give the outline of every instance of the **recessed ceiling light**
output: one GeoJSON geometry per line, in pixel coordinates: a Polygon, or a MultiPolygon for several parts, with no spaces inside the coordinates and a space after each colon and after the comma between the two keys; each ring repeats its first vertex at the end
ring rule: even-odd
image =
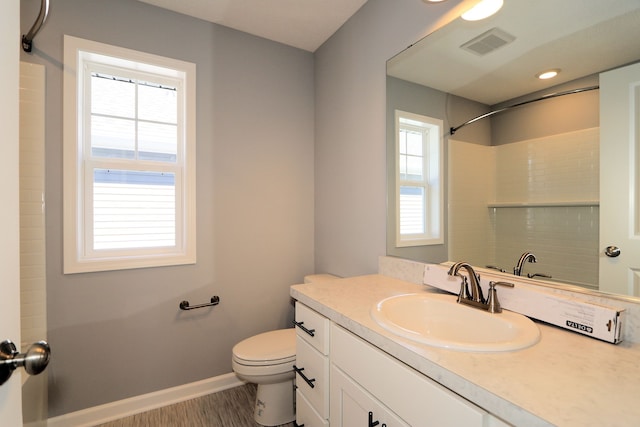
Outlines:
{"type": "Polygon", "coordinates": [[[447,0],[423,0],[423,2],[428,3],[437,3],[442,2],[447,0]]]}
{"type": "Polygon", "coordinates": [[[503,5],[503,0],[482,0],[469,10],[460,16],[465,20],[470,21],[476,21],[481,20],[493,15],[499,11],[503,5]]]}
{"type": "Polygon", "coordinates": [[[536,78],[544,80],[546,79],[550,79],[557,76],[561,70],[559,69],[550,69],[552,70],[547,70],[543,72],[536,74],[536,78]]]}

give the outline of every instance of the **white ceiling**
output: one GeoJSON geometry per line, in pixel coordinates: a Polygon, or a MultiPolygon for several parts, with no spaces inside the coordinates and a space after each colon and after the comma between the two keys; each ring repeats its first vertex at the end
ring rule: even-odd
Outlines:
{"type": "Polygon", "coordinates": [[[139,1],[198,18],[308,51],[313,52],[320,46],[365,4],[367,0],[139,0],[139,1]]]}

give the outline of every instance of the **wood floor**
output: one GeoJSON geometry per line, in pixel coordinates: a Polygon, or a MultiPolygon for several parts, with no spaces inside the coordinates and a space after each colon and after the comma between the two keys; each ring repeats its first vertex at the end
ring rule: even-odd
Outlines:
{"type": "MultiPolygon", "coordinates": [[[[253,408],[257,387],[253,384],[247,384],[242,386],[153,410],[97,426],[98,427],[253,427],[260,426],[253,419],[253,408]]],[[[282,427],[294,427],[293,423],[282,425],[282,427]]]]}

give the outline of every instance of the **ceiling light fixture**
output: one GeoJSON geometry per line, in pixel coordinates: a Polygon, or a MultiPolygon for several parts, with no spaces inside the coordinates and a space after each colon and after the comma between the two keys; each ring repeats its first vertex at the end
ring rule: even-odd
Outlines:
{"type": "Polygon", "coordinates": [[[428,3],[437,3],[442,2],[447,0],[423,0],[423,2],[428,3]]]}
{"type": "Polygon", "coordinates": [[[499,11],[503,5],[503,0],[482,0],[469,10],[461,15],[462,19],[469,21],[476,21],[484,19],[489,17],[493,15],[499,11]]]}
{"type": "Polygon", "coordinates": [[[543,72],[536,74],[536,78],[543,80],[550,79],[557,76],[561,70],[559,69],[550,69],[552,70],[547,70],[543,72]]]}

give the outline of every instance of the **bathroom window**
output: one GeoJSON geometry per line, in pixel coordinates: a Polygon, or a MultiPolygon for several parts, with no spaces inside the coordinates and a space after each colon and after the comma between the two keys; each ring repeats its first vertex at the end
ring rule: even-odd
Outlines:
{"type": "Polygon", "coordinates": [[[396,134],[396,247],[431,245],[443,243],[443,222],[442,137],[443,121],[416,114],[395,110],[396,134]]]}
{"type": "Polygon", "coordinates": [[[195,64],[65,36],[64,117],[64,273],[74,273],[195,263],[195,64]]]}

